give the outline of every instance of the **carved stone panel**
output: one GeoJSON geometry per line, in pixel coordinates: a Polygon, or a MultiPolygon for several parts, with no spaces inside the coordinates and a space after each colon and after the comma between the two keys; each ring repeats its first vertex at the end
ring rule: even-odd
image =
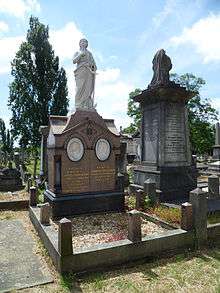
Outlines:
{"type": "Polygon", "coordinates": [[[164,146],[165,159],[165,163],[174,162],[176,163],[181,162],[187,162],[187,148],[186,142],[185,115],[185,110],[183,106],[183,105],[175,103],[170,103],[166,105],[165,112],[165,142],[164,146]]]}
{"type": "Polygon", "coordinates": [[[159,116],[159,107],[157,106],[151,106],[147,108],[146,108],[144,112],[144,116],[143,137],[144,142],[143,140],[144,147],[143,152],[143,161],[145,161],[151,163],[155,163],[157,162],[158,146],[158,142],[159,136],[158,138],[159,116]]]}

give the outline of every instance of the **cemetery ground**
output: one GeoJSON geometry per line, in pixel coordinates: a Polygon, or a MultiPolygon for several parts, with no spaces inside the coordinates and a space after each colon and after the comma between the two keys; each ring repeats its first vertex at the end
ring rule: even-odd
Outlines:
{"type": "Polygon", "coordinates": [[[73,274],[67,274],[61,277],[55,270],[47,253],[40,241],[29,219],[27,211],[5,211],[0,213],[0,220],[18,219],[21,220],[29,234],[34,238],[36,245],[35,252],[47,265],[54,279],[53,283],[46,285],[38,286],[18,291],[27,293],[30,292],[36,293],[43,292],[49,293],[56,292],[117,292],[168,292],[172,289],[172,292],[219,292],[220,288],[220,246],[212,247],[195,252],[191,251],[185,251],[174,256],[165,255],[162,257],[150,261],[137,262],[131,266],[116,267],[108,271],[103,272],[99,272],[81,275],[73,274]]]}
{"type": "MultiPolygon", "coordinates": [[[[28,233],[35,240],[35,246],[34,251],[48,268],[55,282],[46,285],[36,286],[32,288],[24,289],[21,292],[78,292],[168,292],[172,289],[172,292],[220,292],[220,244],[215,246],[195,251],[189,250],[185,250],[175,256],[167,253],[155,259],[145,259],[141,262],[136,262],[130,265],[115,267],[105,271],[83,274],[65,274],[61,276],[57,273],[47,252],[43,246],[29,218],[27,210],[23,211],[9,211],[0,211],[0,221],[9,220],[20,220],[28,233]]],[[[146,203],[145,207],[147,212],[153,214],[169,223],[173,224],[178,227],[180,220],[180,210],[161,206],[151,207],[146,203]]],[[[214,213],[208,216],[209,223],[219,222],[219,213],[214,213]]],[[[128,209],[132,209],[135,203],[133,195],[127,198],[128,209]]],[[[97,223],[101,220],[96,216],[97,223]]],[[[120,218],[120,214],[113,215],[120,218]]],[[[108,219],[108,215],[104,216],[108,219]]]]}

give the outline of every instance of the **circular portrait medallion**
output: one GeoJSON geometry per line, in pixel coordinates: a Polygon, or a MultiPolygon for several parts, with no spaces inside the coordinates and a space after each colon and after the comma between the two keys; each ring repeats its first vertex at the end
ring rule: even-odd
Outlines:
{"type": "Polygon", "coordinates": [[[104,161],[108,159],[110,155],[111,149],[109,142],[105,139],[99,139],[96,143],[95,150],[97,158],[101,161],[104,161]]]}
{"type": "Polygon", "coordinates": [[[78,161],[83,157],[84,151],[84,146],[82,142],[79,138],[73,138],[68,142],[67,149],[67,154],[70,160],[73,161],[78,161]]]}

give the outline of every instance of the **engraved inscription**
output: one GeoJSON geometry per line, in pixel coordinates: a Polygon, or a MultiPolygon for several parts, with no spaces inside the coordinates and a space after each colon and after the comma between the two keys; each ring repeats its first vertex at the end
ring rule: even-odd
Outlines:
{"type": "Polygon", "coordinates": [[[157,159],[157,148],[158,142],[157,144],[158,138],[158,130],[159,120],[158,122],[159,117],[158,112],[158,108],[153,107],[155,108],[148,108],[144,113],[144,149],[143,160],[149,162],[156,163],[157,159]]]}
{"type": "Polygon", "coordinates": [[[184,162],[187,160],[186,157],[186,152],[185,129],[185,117],[184,108],[178,105],[172,104],[168,105],[167,104],[166,113],[165,136],[165,161],[168,162],[184,162]]]}
{"type": "Polygon", "coordinates": [[[89,171],[81,168],[68,168],[65,173],[64,175],[64,179],[68,187],[66,190],[67,194],[69,192],[73,193],[84,192],[88,192],[89,190],[89,171]]]}

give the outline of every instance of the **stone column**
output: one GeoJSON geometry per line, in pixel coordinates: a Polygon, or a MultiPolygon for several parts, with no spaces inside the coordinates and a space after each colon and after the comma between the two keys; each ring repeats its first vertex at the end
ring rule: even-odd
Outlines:
{"type": "Polygon", "coordinates": [[[40,165],[40,176],[47,176],[47,161],[46,156],[47,142],[48,130],[48,126],[40,126],[39,131],[41,134],[41,148],[40,165]]]}
{"type": "Polygon", "coordinates": [[[133,210],[129,212],[128,213],[128,239],[133,242],[140,242],[141,240],[142,235],[141,234],[141,221],[140,212],[137,211],[137,210],[133,210]]]}
{"type": "Polygon", "coordinates": [[[64,218],[59,221],[58,240],[58,250],[60,255],[63,256],[67,256],[72,254],[73,253],[72,240],[72,225],[71,221],[65,218],[64,218]]]}
{"type": "Polygon", "coordinates": [[[214,198],[219,197],[219,177],[215,175],[212,175],[208,177],[208,194],[209,198],[214,198]]]}
{"type": "Polygon", "coordinates": [[[190,192],[190,203],[192,204],[193,214],[193,226],[195,231],[196,243],[197,247],[199,247],[206,244],[207,240],[207,193],[203,191],[199,188],[196,189],[190,192]]]}

